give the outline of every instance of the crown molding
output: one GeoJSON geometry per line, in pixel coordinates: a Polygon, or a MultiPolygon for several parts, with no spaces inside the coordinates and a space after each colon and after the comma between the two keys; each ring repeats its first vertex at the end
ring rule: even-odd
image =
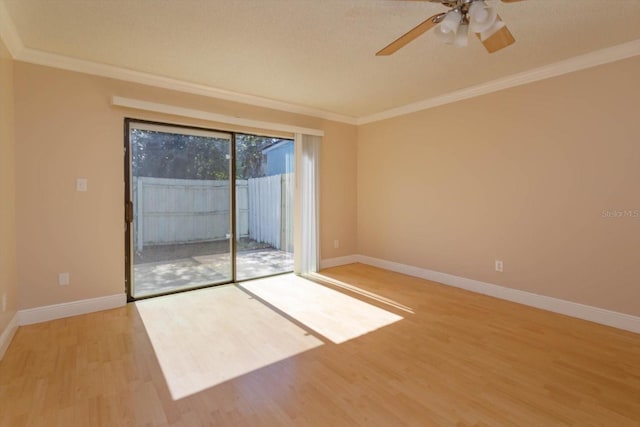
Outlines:
{"type": "Polygon", "coordinates": [[[224,90],[200,84],[192,83],[148,73],[136,71],[115,66],[78,59],[28,48],[23,48],[15,59],[20,61],[72,71],[125,81],[198,95],[261,107],[328,120],[350,124],[356,124],[357,118],[343,115],[266,98],[224,90]]]}
{"type": "Polygon", "coordinates": [[[640,55],[640,38],[629,42],[570,58],[565,60],[470,87],[414,103],[359,118],[356,124],[361,125],[392,118],[471,98],[505,89],[530,83],[609,63],[635,56],[640,55]]]}
{"type": "Polygon", "coordinates": [[[71,71],[100,76],[172,90],[266,108],[333,121],[355,125],[357,121],[356,117],[349,116],[261,97],[220,89],[205,85],[187,82],[154,74],[136,71],[124,68],[70,57],[51,53],[25,47],[7,10],[4,2],[0,0],[0,37],[4,42],[14,60],[71,71]]]}
{"type": "Polygon", "coordinates": [[[546,79],[640,55],[640,39],[581,55],[554,63],[420,101],[369,115],[358,117],[349,116],[275,100],[226,90],[157,75],[46,52],[25,47],[9,15],[4,2],[0,0],[0,37],[15,60],[109,78],[235,102],[354,125],[363,125],[404,115],[526,84],[546,79]]]}

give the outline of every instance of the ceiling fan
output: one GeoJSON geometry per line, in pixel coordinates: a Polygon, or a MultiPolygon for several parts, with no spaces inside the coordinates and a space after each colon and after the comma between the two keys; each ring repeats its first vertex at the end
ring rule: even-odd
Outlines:
{"type": "MultiPolygon", "coordinates": [[[[495,6],[490,1],[480,0],[414,0],[418,1],[426,1],[442,4],[451,9],[446,12],[439,13],[430,17],[385,47],[376,53],[376,56],[386,56],[394,53],[424,33],[437,26],[435,33],[443,42],[460,46],[467,46],[468,31],[475,32],[488,52],[493,53],[514,43],[515,39],[498,14],[495,6]]],[[[506,4],[523,0],[501,0],[506,4]]]]}

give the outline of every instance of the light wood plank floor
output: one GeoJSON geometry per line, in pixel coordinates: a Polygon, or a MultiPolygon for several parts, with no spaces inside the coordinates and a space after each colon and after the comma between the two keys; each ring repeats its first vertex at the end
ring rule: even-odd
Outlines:
{"type": "MultiPolygon", "coordinates": [[[[23,327],[19,329],[0,366],[0,426],[474,426],[640,426],[640,335],[626,332],[358,264],[323,270],[323,274],[335,281],[330,287],[402,317],[403,319],[338,345],[326,339],[292,318],[292,335],[300,328],[320,344],[293,355],[174,401],[139,310],[134,306],[23,327]],[[343,289],[338,282],[363,290],[362,294],[343,289]]],[[[185,309],[164,320],[167,328],[182,328],[186,333],[199,325],[188,324],[191,310],[185,309]]],[[[232,319],[251,333],[250,314],[232,319]]],[[[214,336],[199,349],[208,352],[217,344],[214,336]]],[[[257,351],[233,345],[238,354],[257,351]]],[[[177,347],[176,352],[196,351],[177,347]]],[[[237,331],[238,343],[245,342],[237,331]]]]}

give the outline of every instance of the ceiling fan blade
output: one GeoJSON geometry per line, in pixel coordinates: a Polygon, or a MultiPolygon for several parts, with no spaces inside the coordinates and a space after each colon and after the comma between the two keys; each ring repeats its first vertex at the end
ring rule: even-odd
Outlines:
{"type": "Polygon", "coordinates": [[[382,49],[376,53],[376,56],[386,56],[394,53],[412,41],[432,28],[439,23],[446,13],[441,13],[430,17],[382,49]]]}
{"type": "MultiPolygon", "coordinates": [[[[415,1],[430,2],[443,4],[443,0],[396,0],[399,1],[415,1]]],[[[455,4],[456,2],[456,0],[446,0],[447,3],[451,2],[455,4]]]]}
{"type": "MultiPolygon", "coordinates": [[[[515,43],[515,39],[512,34],[509,30],[505,24],[504,26],[497,31],[485,40],[482,40],[480,34],[476,33],[476,34],[483,44],[486,49],[489,53],[493,53],[515,43]]],[[[499,15],[497,19],[500,19],[499,15]]]]}

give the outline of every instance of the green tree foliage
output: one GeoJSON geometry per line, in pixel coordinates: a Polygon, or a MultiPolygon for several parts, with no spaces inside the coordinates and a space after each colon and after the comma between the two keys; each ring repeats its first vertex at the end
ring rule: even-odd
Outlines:
{"type": "MultiPolygon", "coordinates": [[[[229,167],[230,145],[228,140],[209,137],[169,133],[137,129],[132,129],[130,139],[132,151],[132,157],[133,175],[138,176],[181,179],[224,180],[229,178],[230,172],[229,167]]],[[[236,134],[236,173],[237,179],[255,178],[264,176],[264,158],[263,149],[282,140],[279,139],[245,134],[236,134]]]]}
{"type": "Polygon", "coordinates": [[[211,179],[220,180],[229,178],[229,162],[226,156],[229,155],[229,144],[227,140],[190,135],[184,135],[136,129],[132,129],[131,133],[132,161],[134,175],[138,176],[181,179],[211,179]]]}
{"type": "Polygon", "coordinates": [[[236,134],[236,173],[237,179],[245,179],[261,177],[265,175],[264,166],[264,158],[263,149],[279,141],[279,139],[245,134],[236,134]]]}

